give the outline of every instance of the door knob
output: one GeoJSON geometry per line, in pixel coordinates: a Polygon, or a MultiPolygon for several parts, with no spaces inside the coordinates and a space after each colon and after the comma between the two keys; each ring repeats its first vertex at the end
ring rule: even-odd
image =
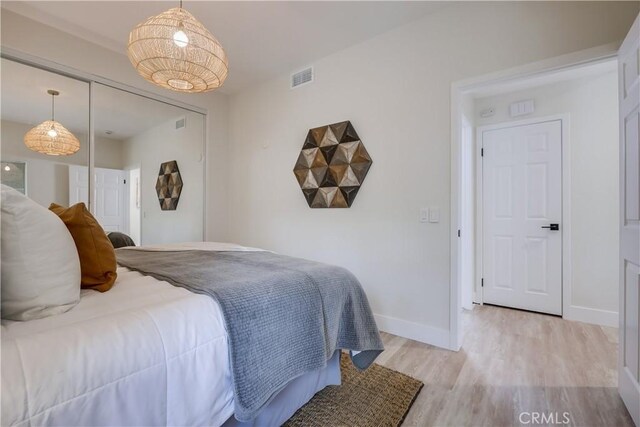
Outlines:
{"type": "Polygon", "coordinates": [[[559,224],[555,223],[553,223],[547,226],[541,226],[541,228],[545,228],[550,230],[553,231],[558,231],[559,229],[559,224]]]}

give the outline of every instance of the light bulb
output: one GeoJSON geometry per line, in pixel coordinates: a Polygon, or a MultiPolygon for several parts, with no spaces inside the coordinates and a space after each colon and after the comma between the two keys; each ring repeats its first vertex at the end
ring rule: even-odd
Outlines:
{"type": "Polygon", "coordinates": [[[11,169],[8,165],[4,167],[5,172],[6,171],[10,171],[11,169]]]}
{"type": "Polygon", "coordinates": [[[175,44],[179,47],[183,48],[184,47],[189,43],[189,39],[185,33],[181,30],[179,30],[173,34],[173,40],[175,44]]]}
{"type": "Polygon", "coordinates": [[[53,128],[51,128],[47,133],[49,137],[54,138],[58,136],[58,135],[57,131],[53,128]]]}

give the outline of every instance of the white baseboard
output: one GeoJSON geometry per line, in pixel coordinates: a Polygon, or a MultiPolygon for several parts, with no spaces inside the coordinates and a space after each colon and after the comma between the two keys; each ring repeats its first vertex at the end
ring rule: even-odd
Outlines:
{"type": "Polygon", "coordinates": [[[564,319],[605,326],[615,327],[619,327],[619,318],[617,312],[572,305],[567,308],[563,314],[564,319]]]}
{"type": "Polygon", "coordinates": [[[375,321],[380,330],[394,335],[443,348],[450,349],[450,335],[448,330],[437,328],[400,319],[388,316],[374,314],[375,321]]]}

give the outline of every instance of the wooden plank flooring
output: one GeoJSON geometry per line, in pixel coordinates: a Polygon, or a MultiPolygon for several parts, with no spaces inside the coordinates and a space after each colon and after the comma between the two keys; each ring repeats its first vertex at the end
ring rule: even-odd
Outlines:
{"type": "Polygon", "coordinates": [[[564,320],[556,317],[490,306],[476,306],[475,310],[464,314],[465,334],[462,349],[458,352],[449,351],[384,333],[385,350],[378,359],[377,363],[420,379],[425,384],[404,422],[404,426],[491,426],[532,425],[562,425],[566,411],[573,426],[634,426],[617,392],[617,329],[564,320]],[[522,412],[552,415],[558,423],[530,423],[530,415],[522,412]]]}

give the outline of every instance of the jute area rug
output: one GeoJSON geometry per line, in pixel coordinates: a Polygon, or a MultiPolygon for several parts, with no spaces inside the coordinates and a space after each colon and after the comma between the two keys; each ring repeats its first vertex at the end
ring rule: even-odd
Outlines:
{"type": "Polygon", "coordinates": [[[342,386],[329,386],[318,393],[305,405],[296,412],[284,425],[288,427],[330,427],[347,426],[351,427],[390,426],[400,426],[423,386],[422,382],[406,375],[378,365],[374,364],[365,371],[361,372],[356,369],[351,362],[347,353],[343,352],[341,356],[341,364],[342,386]]]}

